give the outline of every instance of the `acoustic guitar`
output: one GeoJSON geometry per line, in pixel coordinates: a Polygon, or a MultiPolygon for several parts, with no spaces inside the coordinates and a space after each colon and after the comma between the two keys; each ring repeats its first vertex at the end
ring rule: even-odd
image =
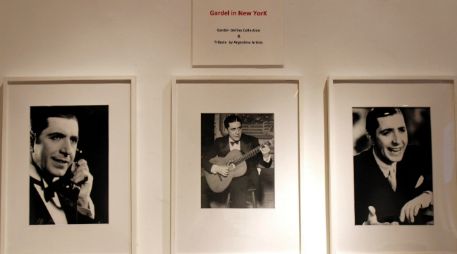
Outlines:
{"type": "Polygon", "coordinates": [[[241,176],[245,174],[247,169],[246,160],[256,155],[260,150],[260,148],[266,145],[271,146],[270,142],[268,141],[262,145],[256,147],[247,153],[243,154],[238,150],[233,150],[228,153],[225,157],[221,157],[217,156],[209,160],[210,164],[221,166],[228,166],[228,176],[223,176],[219,174],[213,174],[204,170],[204,174],[208,184],[210,188],[213,192],[218,193],[222,192],[228,187],[231,182],[233,178],[241,176]]]}

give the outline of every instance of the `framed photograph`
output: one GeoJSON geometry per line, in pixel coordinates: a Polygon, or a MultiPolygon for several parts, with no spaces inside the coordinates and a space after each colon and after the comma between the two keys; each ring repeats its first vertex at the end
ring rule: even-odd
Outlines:
{"type": "Polygon", "coordinates": [[[172,228],[171,247],[172,253],[262,253],[267,252],[300,253],[299,193],[298,112],[298,80],[280,78],[274,79],[250,78],[216,78],[184,77],[175,79],[173,87],[172,174],[172,228]],[[274,239],[267,242],[264,239],[274,239]]]}
{"type": "Polygon", "coordinates": [[[456,89],[454,79],[448,78],[329,78],[328,83],[328,141],[330,220],[330,253],[403,253],[408,252],[453,253],[457,251],[457,233],[454,229],[457,225],[457,187],[455,151],[455,110],[454,97],[456,89]]]}
{"type": "Polygon", "coordinates": [[[134,136],[134,114],[135,100],[134,95],[135,87],[133,78],[12,78],[4,81],[3,86],[1,204],[1,253],[132,253],[132,201],[131,180],[134,171],[132,159],[134,136]]]}

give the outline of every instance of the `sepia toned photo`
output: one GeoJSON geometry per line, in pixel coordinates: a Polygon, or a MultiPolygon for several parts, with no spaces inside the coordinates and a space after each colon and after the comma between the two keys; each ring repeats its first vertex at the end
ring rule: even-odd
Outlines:
{"type": "Polygon", "coordinates": [[[79,224],[108,223],[108,106],[31,106],[30,111],[30,163],[29,176],[30,180],[29,191],[29,225],[56,224],[79,224]]]}
{"type": "Polygon", "coordinates": [[[258,114],[202,113],[201,119],[201,208],[275,208],[275,202],[274,149],[273,139],[274,135],[274,114],[258,114]]]}
{"type": "Polygon", "coordinates": [[[432,157],[430,107],[377,107],[369,108],[353,107],[353,146],[355,221],[355,225],[434,225],[432,170],[432,157]]]}

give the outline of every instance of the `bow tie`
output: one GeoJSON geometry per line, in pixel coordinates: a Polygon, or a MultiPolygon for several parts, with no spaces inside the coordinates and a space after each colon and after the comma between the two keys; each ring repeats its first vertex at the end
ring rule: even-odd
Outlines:
{"type": "Polygon", "coordinates": [[[237,141],[230,141],[230,143],[232,146],[235,145],[239,144],[240,141],[239,140],[237,141]]]}
{"type": "Polygon", "coordinates": [[[75,184],[69,180],[68,176],[64,176],[59,179],[49,184],[45,188],[44,180],[38,180],[31,177],[30,179],[31,179],[33,183],[38,185],[43,189],[45,201],[47,202],[51,200],[55,195],[56,193],[59,197],[63,197],[69,200],[71,200],[76,201],[78,198],[80,189],[79,188],[75,188],[75,184]]]}

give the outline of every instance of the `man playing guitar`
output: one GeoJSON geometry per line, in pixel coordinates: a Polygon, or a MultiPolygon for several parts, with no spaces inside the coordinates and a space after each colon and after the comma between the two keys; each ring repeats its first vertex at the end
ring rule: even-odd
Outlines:
{"type": "MultiPolygon", "coordinates": [[[[234,157],[230,155],[238,153],[241,156],[248,154],[247,158],[242,159],[241,163],[245,163],[245,174],[242,170],[241,176],[234,176],[229,183],[225,190],[221,194],[226,198],[230,192],[230,208],[247,208],[248,187],[251,183],[257,190],[259,186],[259,176],[256,167],[261,166],[267,168],[271,166],[272,162],[269,145],[264,144],[260,147],[258,138],[248,135],[242,133],[242,119],[234,114],[227,116],[224,120],[224,127],[227,129],[228,135],[216,139],[208,153],[202,157],[202,166],[208,176],[212,175],[222,180],[230,175],[232,170],[236,165],[239,160],[235,159],[236,163],[228,162],[223,164],[215,163],[215,158],[234,157]]],[[[205,190],[212,192],[211,188],[207,188],[209,181],[202,184],[202,195],[205,190]]],[[[203,205],[204,201],[202,196],[202,203],[202,207],[209,207],[208,203],[203,205]]]]}

